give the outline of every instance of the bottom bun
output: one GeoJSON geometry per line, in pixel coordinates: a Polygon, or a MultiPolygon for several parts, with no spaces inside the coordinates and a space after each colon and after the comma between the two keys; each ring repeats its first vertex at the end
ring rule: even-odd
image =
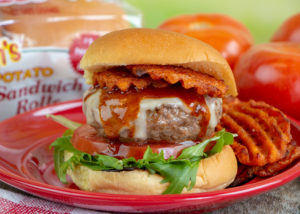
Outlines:
{"type": "MultiPolygon", "coordinates": [[[[145,170],[139,170],[115,172],[98,171],[94,171],[82,165],[78,165],[72,170],[68,169],[67,173],[78,187],[83,190],[97,192],[121,194],[136,194],[153,195],[162,194],[167,187],[168,183],[161,184],[163,177],[157,174],[150,174],[145,170]]],[[[232,183],[237,173],[237,161],[234,153],[230,146],[225,146],[221,152],[200,161],[195,185],[192,190],[188,191],[185,188],[182,193],[190,193],[203,192],[223,189],[232,183]]],[[[65,160],[69,159],[73,154],[69,152],[65,152],[65,160]]]]}

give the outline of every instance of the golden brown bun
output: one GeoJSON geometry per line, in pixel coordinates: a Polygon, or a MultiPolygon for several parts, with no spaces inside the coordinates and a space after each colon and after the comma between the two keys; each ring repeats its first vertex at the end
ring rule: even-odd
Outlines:
{"type": "Polygon", "coordinates": [[[92,84],[92,73],[100,71],[109,66],[115,66],[137,64],[175,65],[186,67],[212,76],[220,80],[224,80],[224,81],[228,88],[228,95],[237,96],[237,90],[233,74],[229,65],[219,52],[207,44],[196,39],[178,33],[155,29],[149,29],[141,28],[139,29],[129,29],[113,32],[99,38],[92,43],[80,63],[81,68],[85,70],[85,76],[87,84],[92,84]]]}
{"type": "MultiPolygon", "coordinates": [[[[135,194],[154,195],[161,194],[167,187],[169,183],[162,184],[160,183],[163,178],[156,174],[151,175],[145,170],[139,170],[116,172],[93,171],[84,166],[78,166],[67,172],[71,177],[73,181],[80,189],[89,191],[119,194],[135,194]]],[[[230,146],[225,146],[221,152],[211,157],[201,160],[200,162],[195,185],[192,190],[188,192],[184,189],[183,193],[188,193],[203,192],[223,189],[229,185],[234,179],[237,173],[237,161],[234,153],[230,146]]],[[[72,154],[65,151],[65,159],[70,158],[72,154]]]]}
{"type": "Polygon", "coordinates": [[[51,0],[43,3],[36,3],[21,5],[14,5],[6,7],[0,7],[0,13],[1,19],[12,19],[16,21],[12,24],[8,24],[3,27],[5,34],[13,40],[15,36],[18,39],[24,38],[23,45],[25,47],[42,46],[49,46],[68,47],[73,40],[83,34],[101,35],[105,33],[129,27],[129,24],[123,20],[124,11],[118,5],[97,1],[78,0],[75,2],[71,2],[67,0],[51,0]],[[114,19],[108,19],[104,17],[101,21],[94,17],[99,17],[102,15],[114,16],[114,19]],[[96,16],[89,19],[88,16],[96,16]],[[79,18],[80,16],[86,19],[79,18]]]}

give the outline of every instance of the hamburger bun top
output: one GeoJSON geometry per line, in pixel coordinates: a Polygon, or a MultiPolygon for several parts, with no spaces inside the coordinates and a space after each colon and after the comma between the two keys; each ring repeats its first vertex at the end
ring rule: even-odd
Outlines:
{"type": "Polygon", "coordinates": [[[81,61],[80,66],[85,72],[86,84],[92,84],[92,77],[93,72],[100,72],[108,67],[117,66],[139,64],[172,65],[185,67],[215,77],[216,79],[223,80],[225,84],[228,88],[227,95],[237,96],[237,90],[233,74],[230,67],[227,62],[219,52],[209,45],[199,40],[178,33],[156,29],[138,28],[140,29],[127,29],[113,32],[105,35],[95,40],[90,46],[81,61]]]}

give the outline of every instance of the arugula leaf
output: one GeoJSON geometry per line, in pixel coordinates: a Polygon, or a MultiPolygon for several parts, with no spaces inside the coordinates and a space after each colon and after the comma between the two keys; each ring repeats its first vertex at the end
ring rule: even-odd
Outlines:
{"type": "Polygon", "coordinates": [[[63,134],[63,136],[72,136],[74,132],[73,130],[69,129],[67,129],[63,134]]]}
{"type": "MultiPolygon", "coordinates": [[[[61,182],[66,184],[68,183],[66,178],[66,174],[68,169],[69,168],[73,170],[73,165],[75,165],[79,164],[78,156],[75,155],[73,156],[69,159],[66,161],[64,161],[60,162],[60,166],[56,172],[58,173],[58,176],[61,181],[61,182]]],[[[64,152],[63,150],[62,152],[64,152]]]]}
{"type": "Polygon", "coordinates": [[[121,170],[123,169],[123,165],[122,161],[112,157],[104,155],[95,155],[93,156],[89,154],[85,153],[81,153],[80,158],[80,163],[85,166],[93,170],[121,170]]]}
{"type": "Polygon", "coordinates": [[[186,159],[201,158],[206,157],[206,153],[204,153],[204,151],[206,147],[210,142],[215,141],[220,139],[220,136],[216,136],[209,139],[207,139],[202,142],[198,144],[187,148],[183,150],[181,154],[177,159],[186,159]]]}
{"type": "Polygon", "coordinates": [[[73,131],[79,127],[83,125],[82,124],[72,121],[62,116],[57,115],[53,115],[49,114],[45,116],[48,118],[49,118],[53,119],[56,122],[69,129],[73,131]]]}
{"type": "Polygon", "coordinates": [[[229,133],[224,130],[217,132],[215,136],[200,143],[183,150],[180,156],[176,158],[171,157],[165,161],[163,150],[159,153],[153,153],[152,149],[148,146],[142,159],[137,160],[132,157],[120,160],[116,159],[116,158],[104,155],[91,155],[80,151],[74,148],[70,141],[73,132],[73,128],[65,132],[63,136],[52,143],[50,147],[54,147],[54,156],[55,170],[60,181],[64,183],[67,183],[66,174],[67,170],[77,166],[78,165],[82,165],[94,170],[123,170],[136,168],[140,169],[147,170],[152,174],[156,173],[160,175],[164,178],[160,183],[169,183],[168,187],[162,194],[174,194],[181,193],[184,188],[191,190],[196,182],[196,177],[200,160],[221,151],[224,145],[228,145],[233,143],[233,139],[236,135],[229,133]],[[203,152],[208,144],[216,140],[216,143],[212,149],[208,152],[203,152]],[[64,151],[68,151],[72,153],[72,155],[68,160],[64,161],[64,151]]]}
{"type": "Polygon", "coordinates": [[[228,132],[225,131],[225,129],[222,129],[222,130],[216,133],[216,135],[218,138],[216,144],[214,146],[208,153],[210,156],[215,154],[221,152],[223,147],[226,145],[229,145],[233,143],[233,139],[238,135],[236,134],[232,134],[228,132]]]}
{"type": "Polygon", "coordinates": [[[164,160],[164,154],[162,150],[160,153],[153,153],[151,147],[149,146],[148,145],[147,149],[144,154],[143,159],[144,160],[151,162],[162,161],[164,160]]]}
{"type": "Polygon", "coordinates": [[[170,184],[167,189],[162,194],[174,194],[182,192],[183,188],[191,189],[195,185],[196,179],[196,175],[198,168],[199,162],[194,162],[192,163],[188,160],[183,160],[175,159],[171,157],[167,160],[164,159],[164,154],[162,150],[160,153],[153,153],[150,147],[148,146],[144,154],[143,159],[137,161],[142,165],[137,165],[141,168],[145,168],[152,174],[156,173],[161,175],[164,179],[160,183],[165,183],[169,182],[170,184]]]}
{"type": "Polygon", "coordinates": [[[139,168],[143,169],[143,168],[148,170],[150,174],[153,174],[157,172],[156,170],[152,169],[151,164],[154,163],[161,163],[165,162],[164,155],[163,151],[162,151],[159,153],[153,153],[153,152],[149,145],[147,148],[147,149],[144,154],[143,159],[139,160],[138,161],[136,166],[139,168]]]}
{"type": "Polygon", "coordinates": [[[124,159],[122,160],[123,166],[124,169],[133,168],[142,168],[142,166],[140,167],[137,166],[137,162],[138,163],[134,157],[129,157],[131,158],[124,159]]]}
{"type": "Polygon", "coordinates": [[[171,161],[166,163],[162,162],[152,163],[147,166],[147,170],[149,168],[164,177],[164,179],[160,182],[163,183],[169,182],[169,186],[167,188],[163,193],[164,194],[172,194],[181,193],[185,186],[189,191],[195,184],[197,171],[198,169],[199,161],[191,162],[187,160],[173,160],[171,161]]]}
{"type": "Polygon", "coordinates": [[[80,151],[76,150],[73,146],[70,141],[72,136],[63,136],[59,138],[57,138],[50,146],[50,150],[53,147],[58,148],[62,150],[64,150],[69,151],[74,153],[79,152],[80,154],[80,151]]]}
{"type": "Polygon", "coordinates": [[[66,172],[72,162],[75,162],[74,159],[66,161],[64,159],[64,151],[69,151],[74,153],[78,153],[78,151],[74,148],[70,142],[71,136],[63,136],[63,137],[56,139],[50,146],[50,148],[54,147],[54,160],[55,170],[57,174],[58,177],[62,183],[67,183],[66,176],[66,172]]]}
{"type": "Polygon", "coordinates": [[[59,179],[62,183],[67,183],[66,178],[63,173],[60,169],[61,169],[64,162],[64,150],[60,149],[59,147],[55,147],[54,152],[54,164],[56,173],[59,179]]]}

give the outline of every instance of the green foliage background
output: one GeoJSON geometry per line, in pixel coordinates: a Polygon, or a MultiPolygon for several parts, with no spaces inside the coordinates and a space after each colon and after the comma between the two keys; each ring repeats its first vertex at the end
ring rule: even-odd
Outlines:
{"type": "Polygon", "coordinates": [[[245,24],[250,30],[257,44],[260,43],[269,41],[272,35],[284,20],[296,13],[300,13],[300,0],[125,0],[140,10],[144,16],[144,27],[150,27],[154,28],[168,18],[178,15],[200,13],[221,13],[229,15],[245,24]]]}

